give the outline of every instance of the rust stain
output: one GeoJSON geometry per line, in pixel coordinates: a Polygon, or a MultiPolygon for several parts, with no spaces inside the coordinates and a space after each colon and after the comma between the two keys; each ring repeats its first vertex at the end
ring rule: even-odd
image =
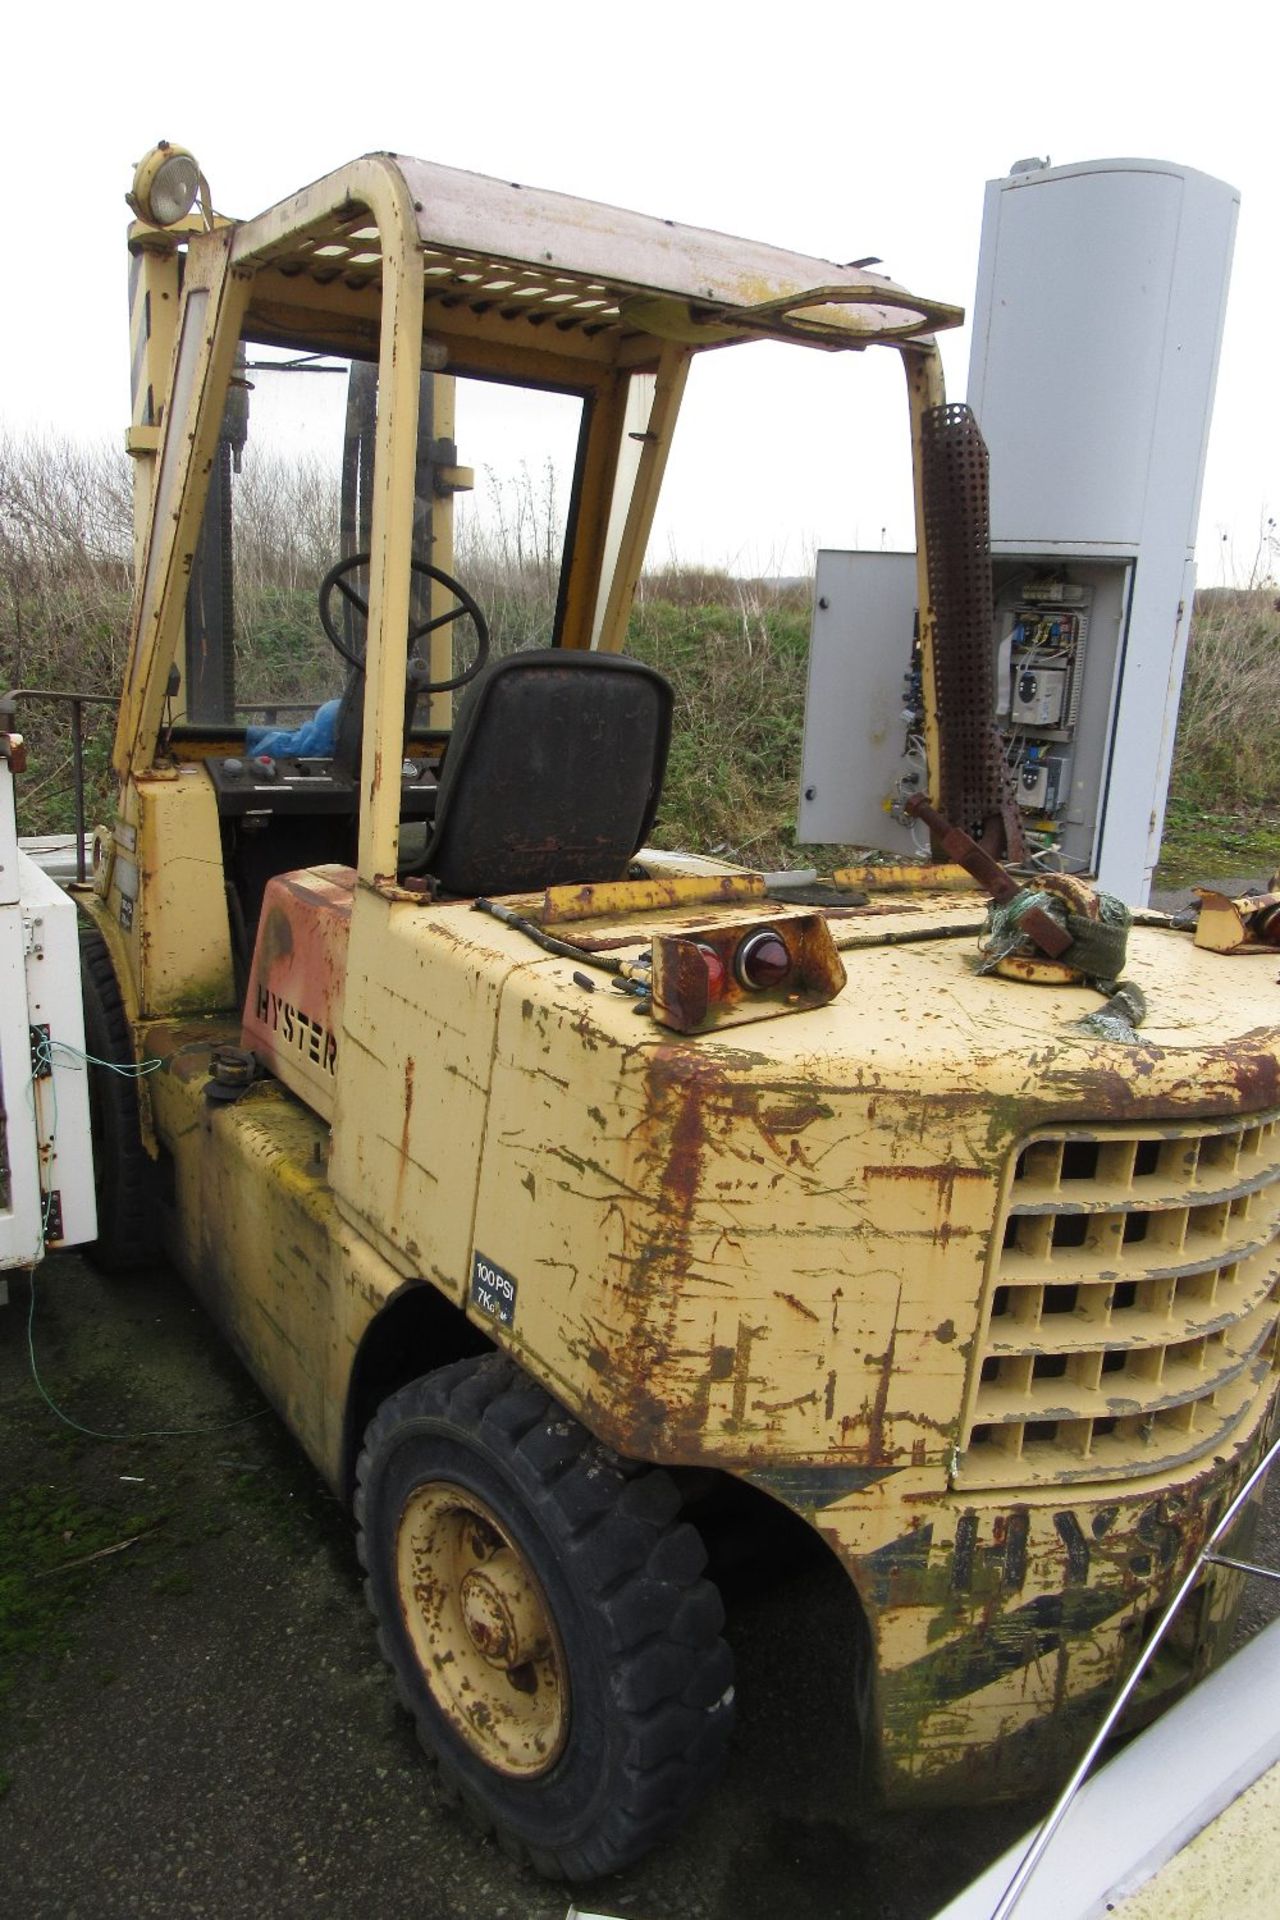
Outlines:
{"type": "Polygon", "coordinates": [[[819,1120],[832,1118],[833,1110],[829,1103],[811,1097],[790,1107],[772,1107],[761,1110],[758,1117],[762,1130],[770,1134],[793,1134],[801,1132],[819,1120]]]}
{"type": "Polygon", "coordinates": [[[869,1461],[879,1463],[885,1459],[885,1420],[890,1388],[893,1378],[895,1353],[902,1294],[901,1284],[898,1286],[893,1325],[885,1352],[880,1361],[880,1372],[868,1422],[867,1444],[869,1461]]]}
{"type": "Polygon", "coordinates": [[[957,1179],[967,1179],[989,1183],[990,1175],[986,1169],[954,1163],[924,1165],[891,1163],[868,1165],[863,1169],[865,1178],[878,1178],[886,1180],[915,1181],[937,1185],[950,1195],[957,1179]]]}
{"type": "Polygon", "coordinates": [[[818,1400],[818,1392],[816,1388],[790,1399],[779,1401],[767,1401],[759,1398],[751,1402],[752,1410],[775,1416],[785,1412],[816,1404],[818,1400]]]}
{"type": "Polygon", "coordinates": [[[404,1071],[403,1116],[400,1138],[395,1190],[397,1215],[401,1212],[403,1200],[403,1188],[409,1161],[409,1133],[414,1100],[415,1060],[410,1056],[405,1059],[404,1071]]]}
{"type": "Polygon", "coordinates": [[[667,1156],[661,1172],[660,1189],[666,1199],[670,1255],[681,1274],[689,1265],[694,1217],[702,1181],[703,1161],[707,1140],[705,1105],[710,1088],[720,1078],[714,1067],[671,1050],[661,1049],[650,1075],[650,1094],[660,1112],[674,1097],[679,1103],[669,1131],[667,1156]]]}
{"type": "Polygon", "coordinates": [[[733,1430],[740,1430],[745,1420],[748,1390],[750,1383],[750,1366],[752,1346],[756,1338],[767,1331],[767,1327],[752,1326],[744,1320],[739,1319],[737,1339],[734,1353],[732,1409],[730,1419],[733,1430]]]}
{"type": "Polygon", "coordinates": [[[817,1323],[819,1317],[813,1310],[795,1296],[775,1289],[775,1297],[781,1300],[808,1319],[817,1323]]]}

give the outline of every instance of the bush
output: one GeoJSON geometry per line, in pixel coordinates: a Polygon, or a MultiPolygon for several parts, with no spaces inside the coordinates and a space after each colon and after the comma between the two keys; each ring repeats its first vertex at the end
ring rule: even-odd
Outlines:
{"type": "Polygon", "coordinates": [[[1183,684],[1171,786],[1171,799],[1221,808],[1275,805],[1280,799],[1280,605],[1274,589],[1212,589],[1198,592],[1183,684]]]}
{"type": "Polygon", "coordinates": [[[777,591],[765,584],[729,581],[728,604],[667,600],[662,576],[646,581],[631,619],[628,650],[665,674],[675,687],[676,705],[672,747],[656,839],[660,845],[700,851],[716,850],[767,869],[793,862],[796,853],[791,840],[799,781],[809,622],[807,604],[797,605],[791,590],[777,591]]]}
{"type": "MultiPolygon", "coordinates": [[[[763,867],[838,861],[840,849],[796,848],[793,838],[803,724],[810,598],[808,581],[741,580],[724,570],[670,561],[642,578],[629,627],[629,648],[668,676],[676,691],[676,722],[658,843],[695,851],[718,850],[763,867]]],[[[121,682],[127,636],[132,562],[131,472],[124,454],[56,439],[0,437],[0,683],[117,693],[121,682]]],[[[1200,592],[1187,661],[1169,801],[1169,844],[1195,826],[1194,864],[1206,871],[1206,822],[1224,848],[1241,820],[1269,834],[1271,813],[1280,802],[1280,607],[1272,587],[1200,592]]],[[[338,511],[332,481],[318,465],[256,457],[250,449],[236,485],[235,536],[238,626],[253,636],[252,663],[240,645],[239,698],[308,701],[327,674],[339,685],[342,669],[318,630],[313,587],[339,550],[338,511]]],[[[480,498],[459,510],[456,572],[487,610],[499,654],[548,643],[554,625],[564,514],[550,467],[539,476],[524,468],[511,480],[485,480],[480,498]]],[[[30,701],[20,715],[32,751],[20,798],[24,834],[64,830],[72,823],[68,710],[30,701]]],[[[115,712],[88,708],[85,727],[90,819],[109,818],[114,798],[109,762],[115,712]]]]}
{"type": "MultiPolygon", "coordinates": [[[[126,456],[104,446],[79,447],[64,439],[0,435],[0,678],[4,688],[35,687],[114,694],[122,679],[131,591],[132,551],[132,481],[126,456]]],[[[71,824],[71,742],[68,707],[33,699],[22,704],[18,723],[28,742],[30,771],[20,788],[23,833],[62,831],[71,824]]],[[[85,749],[90,819],[104,817],[114,786],[108,767],[116,717],[112,705],[85,709],[85,749]]]]}

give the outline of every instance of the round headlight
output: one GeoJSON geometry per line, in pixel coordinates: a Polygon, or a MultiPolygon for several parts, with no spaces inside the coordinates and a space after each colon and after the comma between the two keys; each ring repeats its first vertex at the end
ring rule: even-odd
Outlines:
{"type": "Polygon", "coordinates": [[[168,142],[161,142],[138,164],[129,201],[141,219],[149,224],[162,227],[171,225],[184,218],[194,204],[200,189],[200,172],[195,157],[186,149],[168,142]]]}

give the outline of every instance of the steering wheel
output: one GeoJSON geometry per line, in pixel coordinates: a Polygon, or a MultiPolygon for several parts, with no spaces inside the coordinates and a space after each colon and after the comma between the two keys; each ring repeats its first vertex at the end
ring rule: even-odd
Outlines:
{"type": "MultiPolygon", "coordinates": [[[[466,616],[475,628],[477,649],[474,661],[460,673],[442,681],[428,681],[418,678],[428,668],[410,655],[409,680],[414,696],[455,690],[473,680],[486,662],[490,649],[490,635],[487,622],[477,602],[454,577],[419,558],[411,559],[412,573],[440,584],[453,594],[459,604],[408,629],[408,648],[437,629],[466,616]]],[[[365,655],[352,650],[341,635],[333,615],[333,599],[336,591],[365,619],[367,629],[368,603],[349,582],[349,576],[368,564],[371,554],[362,551],[339,561],[327,573],[319,587],[319,614],[324,633],[340,655],[361,674],[365,671],[365,655]]]]}

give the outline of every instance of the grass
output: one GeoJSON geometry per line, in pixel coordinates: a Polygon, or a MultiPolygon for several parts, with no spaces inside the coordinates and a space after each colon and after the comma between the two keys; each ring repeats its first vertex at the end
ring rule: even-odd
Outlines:
{"type": "Polygon", "coordinates": [[[717,850],[767,869],[795,862],[791,830],[798,786],[809,622],[808,597],[775,592],[757,583],[729,582],[723,601],[685,603],[671,594],[680,587],[669,578],[648,583],[632,617],[629,650],[670,678],[676,693],[676,720],[657,835],[658,844],[700,851],[717,850]]]}
{"type": "Polygon", "coordinates": [[[124,1540],[153,1532],[157,1515],[88,1505],[68,1487],[27,1483],[7,1496],[0,1517],[0,1702],[11,1689],[22,1661],[35,1657],[47,1662],[64,1654],[71,1645],[70,1623],[94,1580],[113,1565],[116,1557],[88,1558],[124,1540]]]}
{"type": "Polygon", "coordinates": [[[1212,589],[1198,593],[1182,691],[1158,882],[1175,887],[1214,878],[1268,875],[1280,867],[1280,605],[1273,585],[1242,589],[1212,589]]]}
{"type": "MultiPolygon", "coordinates": [[[[670,677],[676,691],[676,724],[657,838],[662,845],[727,854],[763,868],[835,863],[843,850],[797,846],[794,838],[810,616],[808,591],[739,579],[722,570],[671,565],[644,576],[630,623],[629,648],[670,677]]],[[[0,683],[108,690],[121,684],[127,627],[132,530],[127,465],[115,452],[0,437],[0,683]]],[[[1280,812],[1280,606],[1273,585],[1198,593],[1181,702],[1159,882],[1170,885],[1280,867],[1280,837],[1270,825],[1280,812]]],[[[312,587],[337,549],[336,516],[318,471],[304,463],[288,483],[279,468],[248,456],[237,490],[237,592],[241,631],[256,636],[253,659],[242,648],[237,687],[241,699],[290,701],[338,691],[344,671],[320,634],[312,587]]],[[[490,493],[486,514],[462,521],[456,569],[488,612],[498,654],[546,642],[554,619],[561,509],[548,483],[528,476],[490,493]]],[[[21,712],[30,755],[19,798],[23,833],[65,831],[72,820],[68,710],[33,702],[21,712]]],[[[112,709],[87,710],[85,747],[90,820],[110,817],[112,709]]]]}
{"type": "Polygon", "coordinates": [[[1236,878],[1267,878],[1280,868],[1280,832],[1275,805],[1257,806],[1245,804],[1235,808],[1206,808],[1200,801],[1180,792],[1172,794],[1166,813],[1160,863],[1155,877],[1159,886],[1173,888],[1236,878]]]}

